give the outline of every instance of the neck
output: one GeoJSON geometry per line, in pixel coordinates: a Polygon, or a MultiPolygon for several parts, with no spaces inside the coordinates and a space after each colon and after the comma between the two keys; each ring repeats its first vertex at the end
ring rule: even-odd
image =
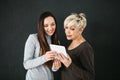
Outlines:
{"type": "Polygon", "coordinates": [[[82,43],[85,42],[85,39],[81,36],[73,40],[72,41],[68,48],[68,50],[74,49],[74,48],[78,46],[82,43]]]}
{"type": "Polygon", "coordinates": [[[86,40],[82,37],[84,36],[79,36],[79,37],[73,40],[72,39],[72,43],[78,43],[76,44],[84,42],[86,40]]]}
{"type": "Polygon", "coordinates": [[[51,44],[51,36],[46,35],[46,37],[48,44],[51,44]]]}

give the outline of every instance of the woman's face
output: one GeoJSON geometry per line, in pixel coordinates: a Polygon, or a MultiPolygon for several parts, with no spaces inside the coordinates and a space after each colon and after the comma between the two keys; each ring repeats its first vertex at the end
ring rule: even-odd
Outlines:
{"type": "Polygon", "coordinates": [[[56,28],[56,24],[54,18],[50,16],[48,18],[47,16],[44,20],[44,28],[46,35],[51,36],[54,34],[56,28]]]}
{"type": "Polygon", "coordinates": [[[66,38],[69,40],[74,40],[78,38],[78,36],[79,38],[82,32],[81,30],[76,27],[73,26],[69,27],[65,26],[64,28],[65,30],[66,38]]]}

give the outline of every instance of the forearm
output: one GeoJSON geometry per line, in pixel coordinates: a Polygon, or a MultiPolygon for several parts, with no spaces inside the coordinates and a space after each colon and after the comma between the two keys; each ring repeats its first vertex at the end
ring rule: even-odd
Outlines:
{"type": "Polygon", "coordinates": [[[37,67],[45,63],[46,61],[44,57],[45,56],[41,56],[33,59],[28,59],[24,60],[23,66],[24,64],[25,69],[29,69],[37,67]]]}

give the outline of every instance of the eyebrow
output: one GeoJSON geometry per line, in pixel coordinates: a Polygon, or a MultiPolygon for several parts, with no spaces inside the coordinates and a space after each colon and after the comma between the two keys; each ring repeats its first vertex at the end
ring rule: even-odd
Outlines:
{"type": "Polygon", "coordinates": [[[75,26],[71,26],[69,27],[76,28],[76,26],[75,26]]]}

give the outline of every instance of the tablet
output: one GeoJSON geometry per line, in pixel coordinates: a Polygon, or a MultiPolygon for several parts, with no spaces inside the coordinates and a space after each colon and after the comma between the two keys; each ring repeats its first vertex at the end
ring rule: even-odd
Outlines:
{"type": "Polygon", "coordinates": [[[51,45],[49,45],[51,50],[58,52],[56,53],[61,53],[65,55],[67,58],[67,53],[65,47],[61,45],[49,44],[51,45]]]}

